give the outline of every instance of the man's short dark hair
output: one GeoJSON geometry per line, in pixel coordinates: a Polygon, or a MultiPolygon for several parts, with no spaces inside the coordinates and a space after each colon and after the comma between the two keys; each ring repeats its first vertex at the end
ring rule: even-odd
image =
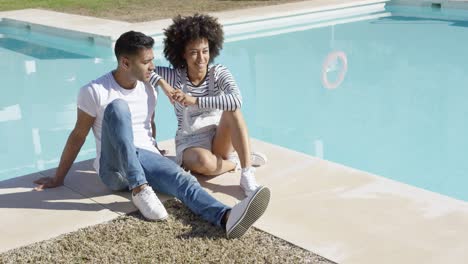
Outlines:
{"type": "Polygon", "coordinates": [[[116,41],[114,51],[118,60],[121,55],[134,55],[138,54],[139,50],[144,49],[148,49],[153,48],[154,42],[153,38],[140,32],[130,31],[122,34],[116,41]]]}

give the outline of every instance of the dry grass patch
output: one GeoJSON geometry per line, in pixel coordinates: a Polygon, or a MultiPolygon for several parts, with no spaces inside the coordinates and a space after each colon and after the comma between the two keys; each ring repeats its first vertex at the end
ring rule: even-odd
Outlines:
{"type": "Polygon", "coordinates": [[[185,15],[189,15],[197,12],[202,13],[231,10],[262,6],[274,5],[291,2],[298,2],[298,0],[258,0],[254,1],[250,0],[173,0],[169,1],[165,0],[57,0],[53,1],[47,0],[4,0],[0,2],[0,11],[30,8],[38,8],[58,11],[61,12],[91,16],[131,22],[138,22],[156,20],[166,18],[172,18],[178,14],[185,15]]]}
{"type": "Polygon", "coordinates": [[[239,239],[227,240],[222,230],[202,220],[189,211],[182,203],[176,200],[169,200],[165,204],[170,216],[167,222],[151,222],[143,220],[139,213],[135,213],[122,217],[107,223],[90,227],[50,240],[13,250],[0,255],[0,263],[316,263],[325,264],[334,263],[321,257],[257,229],[253,228],[246,235],[239,239]]]}

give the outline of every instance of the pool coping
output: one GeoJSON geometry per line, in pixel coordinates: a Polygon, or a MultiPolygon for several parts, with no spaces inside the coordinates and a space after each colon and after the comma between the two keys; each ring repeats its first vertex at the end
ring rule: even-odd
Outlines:
{"type": "MultiPolygon", "coordinates": [[[[468,258],[468,246],[465,239],[468,235],[468,203],[344,166],[253,139],[253,146],[268,153],[270,158],[269,165],[258,170],[259,181],[273,189],[272,204],[264,217],[256,224],[258,228],[339,263],[399,263],[412,262],[425,263],[454,262],[468,258]]],[[[111,220],[125,213],[135,210],[127,194],[111,193],[102,188],[96,176],[90,169],[90,161],[76,163],[64,187],[40,193],[31,191],[33,178],[51,174],[53,170],[28,175],[17,179],[0,182],[0,197],[6,198],[0,205],[0,213],[9,217],[0,221],[1,234],[8,234],[0,239],[0,252],[67,233],[83,227],[111,220]],[[50,223],[40,232],[34,227],[40,223],[50,223]],[[34,240],[25,230],[37,233],[34,240]],[[83,188],[83,181],[91,184],[92,188],[83,188]],[[15,236],[20,239],[12,241],[15,236]]],[[[214,14],[224,23],[239,24],[239,16],[245,15],[252,21],[253,14],[262,10],[265,17],[295,13],[285,9],[296,8],[297,12],[304,12],[306,3],[310,5],[308,10],[318,11],[353,5],[349,2],[336,5],[319,6],[320,2],[331,1],[306,1],[302,2],[265,8],[256,8],[252,11],[232,11],[214,14]]],[[[98,31],[108,26],[113,28],[108,36],[102,39],[104,43],[130,28],[150,34],[157,27],[164,28],[171,20],[164,20],[133,24],[122,22],[83,17],[84,25],[98,30],[82,31],[86,27],[75,26],[84,34],[95,34],[99,39],[98,31]],[[102,23],[102,27],[96,27],[95,23],[102,23]]],[[[202,182],[203,186],[216,197],[231,206],[241,198],[239,191],[233,187],[238,179],[228,174],[202,182]]],[[[29,18],[28,23],[41,24],[41,19],[34,20],[34,16],[51,15],[50,11],[30,9],[25,11],[29,18]]],[[[56,18],[76,21],[80,16],[57,13],[56,18]]],[[[0,17],[19,17],[21,11],[0,12],[0,17]]],[[[173,151],[173,141],[166,141],[161,143],[173,151]]],[[[356,4],[383,2],[379,1],[351,1],[356,4]]]]}
{"type": "MultiPolygon", "coordinates": [[[[60,34],[72,37],[81,37],[92,38],[96,43],[105,44],[113,43],[122,33],[131,30],[139,31],[152,36],[157,36],[162,34],[163,30],[171,23],[171,19],[165,19],[145,22],[135,23],[98,18],[57,12],[53,11],[37,9],[26,9],[20,10],[0,12],[0,18],[12,24],[24,25],[34,30],[44,30],[50,33],[56,32],[57,29],[61,30],[60,34]]],[[[240,23],[251,22],[279,17],[291,16],[309,13],[320,12],[349,7],[365,5],[388,2],[388,0],[316,0],[314,1],[304,1],[264,7],[221,12],[214,12],[210,13],[218,18],[221,23],[228,26],[240,23]]]]}

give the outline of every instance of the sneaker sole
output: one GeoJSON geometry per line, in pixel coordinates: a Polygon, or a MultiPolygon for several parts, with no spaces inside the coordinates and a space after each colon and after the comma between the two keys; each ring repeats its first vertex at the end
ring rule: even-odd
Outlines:
{"type": "MultiPolygon", "coordinates": [[[[163,222],[167,220],[169,216],[168,213],[167,215],[161,218],[155,219],[145,218],[147,217],[143,216],[146,220],[154,222],[163,222]]],[[[141,212],[140,213],[141,215],[141,212]]]]}
{"type": "Polygon", "coordinates": [[[243,215],[240,219],[231,229],[227,234],[228,239],[236,238],[240,237],[245,234],[248,230],[263,214],[268,206],[270,198],[270,190],[266,187],[259,187],[262,188],[255,193],[243,215]]]}

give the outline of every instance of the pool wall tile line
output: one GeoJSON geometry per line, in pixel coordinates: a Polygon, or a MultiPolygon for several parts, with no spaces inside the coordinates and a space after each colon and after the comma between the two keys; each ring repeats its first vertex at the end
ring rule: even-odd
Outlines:
{"type": "Polygon", "coordinates": [[[343,23],[349,23],[352,21],[358,21],[368,19],[372,19],[391,15],[385,9],[385,2],[379,2],[375,3],[369,3],[365,5],[353,6],[344,8],[324,10],[322,11],[297,14],[290,16],[285,16],[273,19],[268,19],[253,21],[254,20],[241,23],[225,24],[224,28],[226,33],[226,42],[243,39],[275,35],[276,34],[282,34],[287,32],[302,31],[312,28],[338,24],[343,23]]]}
{"type": "Polygon", "coordinates": [[[400,5],[420,6],[423,7],[435,7],[440,4],[441,9],[468,9],[468,1],[466,0],[391,0],[389,4],[400,5]]]}
{"type": "Polygon", "coordinates": [[[263,20],[267,20],[277,18],[281,18],[293,16],[297,16],[315,13],[322,13],[332,11],[337,11],[341,9],[353,8],[357,8],[372,5],[387,3],[390,0],[367,0],[361,1],[349,0],[345,1],[341,0],[318,0],[314,1],[305,1],[265,7],[260,7],[243,10],[230,11],[215,13],[217,12],[211,13],[216,16],[226,25],[245,23],[249,23],[263,20]]]}

